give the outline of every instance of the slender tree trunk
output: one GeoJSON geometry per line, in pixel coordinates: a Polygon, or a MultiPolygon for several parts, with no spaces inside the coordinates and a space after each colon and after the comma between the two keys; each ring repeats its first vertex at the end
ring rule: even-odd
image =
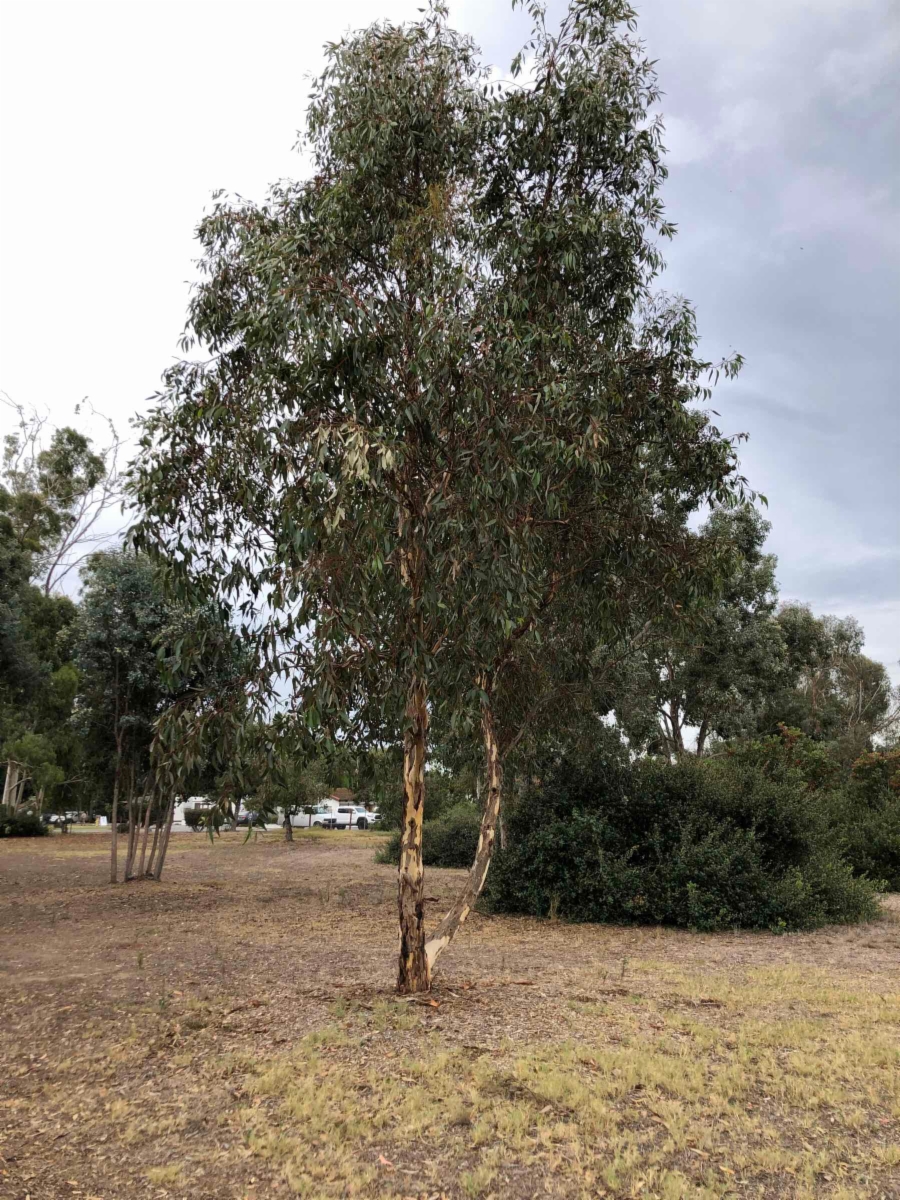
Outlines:
{"type": "Polygon", "coordinates": [[[158,811],[157,819],[154,823],[154,835],[149,858],[146,868],[146,877],[153,877],[154,861],[159,843],[161,819],[161,815],[158,811]]]}
{"type": "Polygon", "coordinates": [[[37,796],[38,810],[38,814],[42,813],[45,794],[45,790],[43,787],[39,789],[37,796]]]}
{"type": "Polygon", "coordinates": [[[293,832],[290,817],[290,815],[286,812],[284,816],[284,833],[286,842],[293,842],[293,832]]]}
{"type": "Polygon", "coordinates": [[[147,847],[148,843],[151,811],[153,804],[153,791],[146,795],[146,807],[144,817],[142,838],[139,865],[136,873],[138,878],[142,878],[144,876],[147,847]]]}
{"type": "Polygon", "coordinates": [[[422,858],[422,832],[425,792],[425,766],[427,743],[427,692],[424,680],[412,679],[407,704],[407,727],[404,737],[404,762],[403,769],[404,799],[399,872],[398,900],[399,918],[399,962],[397,987],[400,994],[423,992],[430,989],[430,966],[425,950],[424,913],[424,878],[422,858]]]}
{"type": "Polygon", "coordinates": [[[705,717],[701,722],[698,732],[696,751],[697,756],[700,757],[703,755],[708,731],[708,721],[705,717]]]}
{"type": "Polygon", "coordinates": [[[485,750],[487,791],[476,855],[465,886],[456,901],[426,945],[429,972],[433,969],[435,962],[467,918],[483,888],[492,858],[496,829],[500,811],[503,774],[491,703],[487,702],[482,709],[482,730],[485,750]]]}
{"type": "Polygon", "coordinates": [[[160,880],[165,860],[174,816],[175,799],[174,792],[169,801],[166,812],[165,823],[160,842],[158,858],[154,876],[157,881],[160,880]]]}
{"type": "Polygon", "coordinates": [[[117,737],[117,749],[111,818],[112,830],[110,870],[110,883],[117,883],[118,817],[118,803],[121,775],[121,760],[122,756],[121,741],[117,737]]]}
{"type": "Polygon", "coordinates": [[[506,850],[508,843],[508,837],[505,817],[502,809],[498,816],[499,838],[501,850],[506,850]]]}
{"type": "Polygon", "coordinates": [[[136,845],[136,834],[140,819],[136,820],[133,769],[132,767],[128,801],[128,837],[126,859],[124,873],[124,881],[130,881],[133,877],[133,867],[136,845]]]}
{"type": "Polygon", "coordinates": [[[4,785],[2,805],[4,809],[12,811],[12,799],[15,788],[15,781],[17,774],[17,769],[16,765],[12,759],[8,759],[6,765],[6,771],[4,785]]]}

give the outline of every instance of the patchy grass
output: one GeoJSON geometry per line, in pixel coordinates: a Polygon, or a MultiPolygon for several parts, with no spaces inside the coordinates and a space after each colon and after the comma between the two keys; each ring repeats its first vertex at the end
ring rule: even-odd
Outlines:
{"type": "MultiPolygon", "coordinates": [[[[275,834],[244,844],[242,835],[176,837],[164,883],[105,885],[104,835],[0,849],[0,929],[5,930],[0,1043],[0,1196],[52,1200],[65,1196],[261,1200],[265,1197],[609,1197],[790,1197],[800,1199],[900,1198],[900,906],[892,899],[878,924],[785,937],[586,927],[475,915],[446,959],[431,1002],[399,1001],[392,995],[393,871],[370,861],[377,836],[314,832],[286,847],[275,834]]],[[[461,873],[431,871],[427,883],[436,916],[458,885],[461,873]]]]}

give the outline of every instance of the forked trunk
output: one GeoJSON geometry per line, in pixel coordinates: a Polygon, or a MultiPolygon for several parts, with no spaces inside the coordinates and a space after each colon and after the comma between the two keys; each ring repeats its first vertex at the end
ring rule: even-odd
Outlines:
{"type": "Polygon", "coordinates": [[[426,945],[429,975],[438,957],[448,945],[473,908],[483,888],[491,861],[501,801],[503,773],[492,708],[489,701],[482,707],[482,730],[485,748],[487,793],[483,813],[478,844],[474,861],[464,888],[457,900],[426,945]]]}
{"type": "Polygon", "coordinates": [[[430,967],[425,948],[424,913],[424,881],[422,857],[422,832],[425,791],[425,767],[427,740],[427,694],[424,680],[414,679],[410,688],[407,706],[407,727],[404,737],[404,763],[403,770],[404,798],[400,856],[398,896],[399,920],[399,963],[397,989],[402,994],[424,992],[430,989],[430,967]]]}

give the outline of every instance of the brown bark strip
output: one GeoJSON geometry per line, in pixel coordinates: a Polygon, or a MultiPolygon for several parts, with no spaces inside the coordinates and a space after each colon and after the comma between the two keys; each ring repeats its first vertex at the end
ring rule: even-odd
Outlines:
{"type": "Polygon", "coordinates": [[[487,793],[475,858],[463,890],[425,947],[430,972],[439,956],[448,945],[470,913],[483,888],[491,862],[501,802],[503,771],[492,706],[489,698],[482,706],[482,724],[486,761],[487,793]]]}
{"type": "Polygon", "coordinates": [[[422,860],[422,830],[425,794],[425,767],[428,717],[427,710],[427,689],[424,681],[414,677],[410,687],[407,705],[407,727],[404,737],[404,803],[398,886],[399,938],[398,993],[407,994],[429,991],[430,985],[430,968],[425,949],[424,916],[424,876],[422,860]]]}

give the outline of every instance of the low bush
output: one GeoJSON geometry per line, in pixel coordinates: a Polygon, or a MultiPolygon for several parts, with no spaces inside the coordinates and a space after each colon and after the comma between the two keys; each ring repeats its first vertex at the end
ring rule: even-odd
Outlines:
{"type": "Polygon", "coordinates": [[[0,808],[0,838],[25,837],[40,837],[49,835],[49,827],[42,822],[39,816],[31,812],[13,813],[0,808]]]}
{"type": "MultiPolygon", "coordinates": [[[[461,802],[442,813],[439,817],[425,822],[423,828],[423,861],[425,866],[467,868],[471,866],[478,844],[481,817],[476,807],[469,802],[461,802]]],[[[376,862],[398,864],[400,852],[400,832],[396,830],[376,854],[376,862]]]]}
{"type": "Polygon", "coordinates": [[[691,760],[673,764],[654,761],[629,762],[624,749],[606,743],[584,762],[561,759],[544,764],[541,782],[527,790],[508,819],[509,847],[497,856],[488,879],[487,904],[495,910],[584,921],[660,923],[705,930],[734,928],[790,930],[871,918],[877,914],[876,884],[853,875],[814,795],[783,753],[761,754],[759,744],[733,751],[714,760],[691,760]]]}

